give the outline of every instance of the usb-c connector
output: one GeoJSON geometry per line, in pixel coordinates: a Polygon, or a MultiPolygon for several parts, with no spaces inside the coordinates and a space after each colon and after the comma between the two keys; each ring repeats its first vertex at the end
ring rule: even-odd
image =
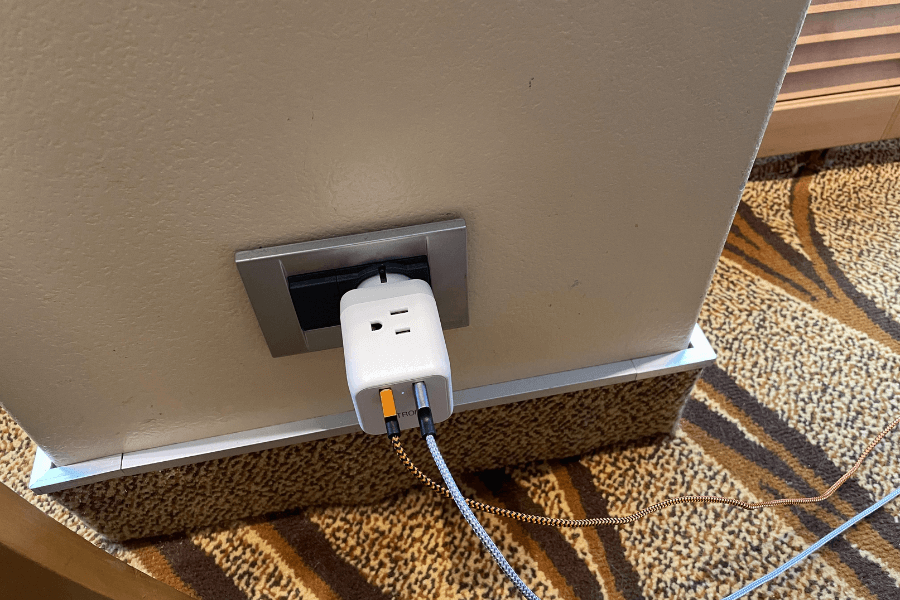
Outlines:
{"type": "Polygon", "coordinates": [[[385,423],[387,433],[389,437],[394,437],[399,436],[400,432],[399,422],[392,390],[389,388],[380,390],[380,396],[385,423]]]}
{"type": "Polygon", "coordinates": [[[427,389],[424,382],[416,382],[413,387],[416,400],[417,410],[417,416],[419,421],[421,434],[423,439],[430,435],[436,437],[435,428],[431,408],[428,399],[427,389]]]}

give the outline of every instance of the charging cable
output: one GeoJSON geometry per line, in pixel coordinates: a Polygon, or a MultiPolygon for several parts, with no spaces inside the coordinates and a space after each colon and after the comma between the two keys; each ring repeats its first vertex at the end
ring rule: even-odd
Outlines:
{"type": "MultiPolygon", "coordinates": [[[[561,519],[515,512],[466,498],[461,493],[441,454],[436,441],[435,424],[448,418],[454,412],[450,364],[435,298],[428,283],[388,273],[382,269],[379,276],[370,278],[341,298],[340,314],[346,372],[355,410],[363,430],[371,434],[387,433],[394,450],[408,470],[420,481],[436,492],[454,501],[465,519],[507,577],[527,599],[538,599],[511,567],[474,515],[473,509],[530,523],[560,527],[587,527],[628,524],[671,506],[690,503],[723,504],[749,510],[778,506],[818,503],[828,499],[858,470],[867,456],[900,422],[899,416],[870,442],[853,466],[819,497],[783,498],[752,503],[732,498],[713,496],[683,496],[666,499],[627,516],[580,519],[561,519]],[[443,479],[444,486],[430,478],[414,465],[402,447],[399,437],[402,429],[416,427],[416,422],[443,479]],[[398,416],[397,403],[402,407],[402,419],[398,416]],[[415,410],[411,404],[414,396],[415,410]]],[[[847,528],[881,504],[848,522],[847,528]]],[[[803,554],[782,569],[788,568],[808,554],[803,554]]],[[[830,536],[812,550],[827,542],[830,536]]],[[[844,530],[838,529],[832,537],[844,530]]]]}
{"type": "MultiPolygon", "coordinates": [[[[435,438],[435,431],[426,387],[423,382],[418,382],[413,385],[421,434],[425,440],[436,465],[446,485],[446,489],[467,522],[503,572],[526,599],[541,600],[517,574],[475,516],[457,485],[441,454],[435,438]]],[[[386,427],[389,436],[396,440],[400,432],[393,395],[389,388],[380,392],[386,427]]]]}
{"type": "MultiPolygon", "coordinates": [[[[442,486],[420,471],[404,451],[399,440],[400,429],[398,425],[391,390],[382,390],[381,394],[387,432],[393,447],[408,470],[429,487],[454,501],[466,520],[501,569],[523,595],[531,600],[539,598],[518,576],[474,515],[473,509],[536,524],[560,527],[587,527],[601,525],[619,525],[632,522],[669,506],[691,502],[723,503],[751,510],[771,506],[805,504],[823,501],[836,492],[859,468],[866,457],[900,422],[899,416],[870,442],[852,467],[823,494],[816,497],[777,500],[754,503],[748,503],[730,498],[706,496],[686,496],[668,499],[625,517],[596,518],[577,520],[551,518],[503,509],[466,498],[461,493],[438,448],[425,383],[417,382],[413,387],[415,394],[421,433],[446,485],[442,486]]],[[[774,579],[791,568],[873,512],[900,495],[899,488],[886,497],[855,516],[777,569],[730,595],[723,600],[737,600],[753,590],[774,579]]]]}
{"type": "Polygon", "coordinates": [[[437,443],[433,435],[428,435],[425,439],[434,460],[450,492],[451,496],[465,519],[486,548],[502,571],[513,583],[523,596],[531,600],[540,600],[538,596],[528,587],[509,564],[499,549],[487,533],[465,501],[440,453],[437,443]]]}
{"type": "Polygon", "coordinates": [[[900,487],[891,493],[841,525],[786,563],[776,569],[726,597],[722,600],[736,600],[743,597],[752,591],[774,579],[820,549],[826,544],[869,515],[900,495],[900,487]]]}
{"type": "MultiPolygon", "coordinates": [[[[633,522],[671,506],[690,503],[721,504],[731,505],[747,510],[755,510],[768,507],[817,503],[828,499],[848,480],[857,472],[864,460],[872,451],[900,422],[900,417],[897,417],[869,443],[852,467],[821,495],[813,497],[795,498],[783,498],[753,503],[746,502],[733,498],[713,496],[683,496],[666,499],[627,516],[619,517],[587,518],[579,520],[555,518],[518,512],[494,506],[467,498],[463,499],[472,509],[533,524],[564,528],[594,527],[600,525],[623,525],[633,522]]],[[[421,471],[412,461],[404,450],[399,438],[399,429],[396,435],[390,436],[392,447],[409,472],[431,489],[446,497],[451,497],[450,491],[421,471]]]]}

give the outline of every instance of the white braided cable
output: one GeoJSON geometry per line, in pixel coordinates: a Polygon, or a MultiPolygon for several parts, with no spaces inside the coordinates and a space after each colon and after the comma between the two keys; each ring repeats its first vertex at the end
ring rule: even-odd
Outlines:
{"type": "Polygon", "coordinates": [[[523,596],[531,600],[541,600],[538,596],[527,586],[509,564],[496,545],[484,529],[467,504],[454,479],[442,457],[433,435],[427,435],[426,440],[429,449],[445,483],[454,501],[464,517],[503,572],[515,585],[523,596]]]}
{"type": "Polygon", "coordinates": [[[766,583],[776,578],[818,550],[830,541],[869,515],[900,495],[900,488],[897,488],[890,494],[847,521],[783,565],[723,599],[724,600],[737,600],[766,583]]]}

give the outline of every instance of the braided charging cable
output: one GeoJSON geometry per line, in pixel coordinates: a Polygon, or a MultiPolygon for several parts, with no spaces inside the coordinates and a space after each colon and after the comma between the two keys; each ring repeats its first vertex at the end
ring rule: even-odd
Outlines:
{"type": "MultiPolygon", "coordinates": [[[[828,499],[859,469],[865,459],[871,452],[900,422],[899,416],[868,444],[868,445],[852,467],[823,494],[815,497],[787,498],[751,503],[732,498],[713,496],[683,496],[666,499],[627,516],[583,519],[579,520],[554,518],[522,513],[490,505],[464,497],[466,504],[475,510],[534,524],[558,527],[592,527],[600,525],[621,525],[628,524],[671,506],[692,503],[719,504],[732,505],[749,511],[767,507],[816,503],[828,499]]],[[[425,474],[413,463],[403,448],[398,435],[391,435],[390,440],[394,450],[409,472],[431,489],[444,496],[453,499],[448,489],[425,474]]]]}
{"type": "Polygon", "coordinates": [[[500,568],[507,577],[516,587],[523,596],[529,600],[541,600],[538,596],[528,587],[511,566],[475,516],[459,490],[440,452],[433,435],[427,435],[426,442],[441,475],[448,487],[446,488],[450,497],[456,504],[465,519],[500,568]]]}

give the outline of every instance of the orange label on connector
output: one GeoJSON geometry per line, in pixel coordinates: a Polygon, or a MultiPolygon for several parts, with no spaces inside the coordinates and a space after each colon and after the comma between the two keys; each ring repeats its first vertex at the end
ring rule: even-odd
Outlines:
{"type": "Polygon", "coordinates": [[[380,391],[380,396],[383,410],[383,414],[385,418],[396,416],[396,409],[393,394],[391,389],[384,389],[380,391]]]}

